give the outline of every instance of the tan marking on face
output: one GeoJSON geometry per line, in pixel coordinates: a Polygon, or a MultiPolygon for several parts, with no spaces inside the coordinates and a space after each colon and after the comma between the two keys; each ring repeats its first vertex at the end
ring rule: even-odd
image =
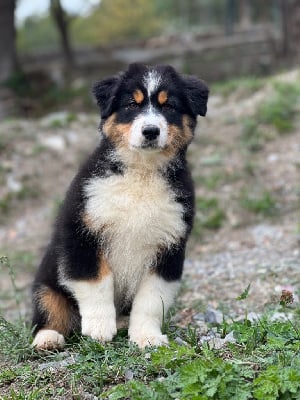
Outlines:
{"type": "Polygon", "coordinates": [[[164,150],[164,154],[168,156],[168,157],[172,157],[191,142],[193,135],[192,130],[190,126],[190,120],[188,116],[184,114],[182,121],[183,127],[181,128],[175,125],[169,125],[168,130],[168,140],[166,149],[164,150]]]}
{"type": "Polygon", "coordinates": [[[161,105],[165,104],[168,98],[168,93],[165,91],[160,91],[158,95],[158,101],[160,105],[161,105]]]}
{"type": "Polygon", "coordinates": [[[142,103],[144,99],[144,95],[140,89],[136,89],[133,94],[134,100],[135,100],[137,104],[141,104],[142,103]]]}
{"type": "Polygon", "coordinates": [[[72,312],[71,307],[67,299],[61,294],[56,292],[50,288],[45,287],[39,292],[38,296],[39,308],[46,313],[47,319],[46,326],[43,328],[57,331],[65,336],[69,334],[72,328],[72,312]]]}
{"type": "Polygon", "coordinates": [[[131,127],[131,123],[124,124],[120,123],[116,123],[116,114],[114,113],[107,119],[103,126],[103,131],[106,136],[110,138],[115,145],[120,148],[125,147],[127,148],[129,145],[129,135],[131,127]]]}

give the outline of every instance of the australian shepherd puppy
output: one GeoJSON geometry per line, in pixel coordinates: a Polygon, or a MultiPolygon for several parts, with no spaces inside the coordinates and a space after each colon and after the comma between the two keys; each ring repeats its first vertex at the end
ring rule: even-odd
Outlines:
{"type": "Polygon", "coordinates": [[[117,332],[116,321],[120,315],[129,314],[129,339],[141,348],[167,344],[169,339],[160,332],[163,316],[172,304],[182,275],[186,242],[192,227],[194,208],[194,190],[186,159],[186,150],[193,137],[198,115],[205,116],[207,108],[208,89],[205,83],[195,77],[178,74],[171,66],[147,66],[139,64],[131,64],[126,72],[103,80],[94,85],[93,92],[101,111],[100,142],[93,153],[82,166],[72,182],[58,216],[52,238],[36,275],[33,287],[33,324],[35,331],[33,346],[39,349],[50,349],[63,347],[66,336],[77,329],[83,334],[101,342],[111,341],[117,332]]]}

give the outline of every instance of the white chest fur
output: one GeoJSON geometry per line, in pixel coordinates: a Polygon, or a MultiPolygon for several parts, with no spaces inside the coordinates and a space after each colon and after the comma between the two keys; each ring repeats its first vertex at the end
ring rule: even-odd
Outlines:
{"type": "Polygon", "coordinates": [[[93,231],[100,231],[104,236],[107,247],[107,257],[114,274],[116,302],[131,300],[146,269],[154,263],[159,249],[169,247],[176,243],[185,234],[186,226],[182,218],[183,214],[183,206],[174,200],[175,195],[165,180],[157,173],[151,172],[146,174],[136,170],[131,170],[122,175],[115,175],[104,178],[91,178],[85,187],[87,199],[85,212],[91,224],[93,231]]]}

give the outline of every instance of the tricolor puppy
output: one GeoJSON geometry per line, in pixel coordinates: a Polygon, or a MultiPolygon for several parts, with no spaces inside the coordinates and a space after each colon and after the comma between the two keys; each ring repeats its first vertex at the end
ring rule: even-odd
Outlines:
{"type": "Polygon", "coordinates": [[[102,342],[111,341],[117,332],[116,319],[123,314],[129,313],[129,339],[141,348],[167,344],[169,339],[161,332],[162,318],[173,302],[182,273],[186,242],[192,227],[194,208],[194,194],[192,181],[186,161],[186,150],[193,137],[198,115],[205,116],[207,107],[208,89],[204,82],[194,77],[179,74],[170,66],[147,66],[133,63],[126,72],[103,80],[94,85],[93,92],[101,111],[100,144],[80,169],[71,184],[59,214],[52,239],[36,275],[33,287],[33,294],[35,337],[33,344],[37,349],[50,349],[64,346],[64,336],[81,327],[82,333],[102,342]]]}

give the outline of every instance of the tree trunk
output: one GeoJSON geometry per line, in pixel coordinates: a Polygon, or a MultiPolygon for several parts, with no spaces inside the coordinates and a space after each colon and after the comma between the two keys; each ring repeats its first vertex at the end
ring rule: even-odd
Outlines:
{"type": "Polygon", "coordinates": [[[239,23],[242,29],[248,29],[251,25],[251,6],[249,0],[241,0],[239,5],[240,7],[240,21],[239,23]]]}
{"type": "Polygon", "coordinates": [[[61,5],[60,0],[50,0],[50,7],[52,16],[59,32],[62,50],[65,61],[67,68],[71,68],[74,64],[74,58],[73,53],[70,42],[69,33],[69,20],[67,15],[61,5]]]}
{"type": "Polygon", "coordinates": [[[232,35],[234,32],[234,27],[236,11],[236,1],[234,0],[226,0],[225,23],[225,31],[226,35],[232,35]]]}
{"type": "Polygon", "coordinates": [[[282,51],[285,56],[287,56],[291,54],[291,46],[292,42],[291,27],[292,18],[291,11],[291,5],[289,1],[285,0],[281,0],[280,3],[282,19],[282,51]]]}
{"type": "Polygon", "coordinates": [[[0,82],[7,79],[16,71],[17,67],[17,57],[15,41],[16,35],[14,20],[14,13],[16,4],[16,0],[0,0],[0,82]]]}

